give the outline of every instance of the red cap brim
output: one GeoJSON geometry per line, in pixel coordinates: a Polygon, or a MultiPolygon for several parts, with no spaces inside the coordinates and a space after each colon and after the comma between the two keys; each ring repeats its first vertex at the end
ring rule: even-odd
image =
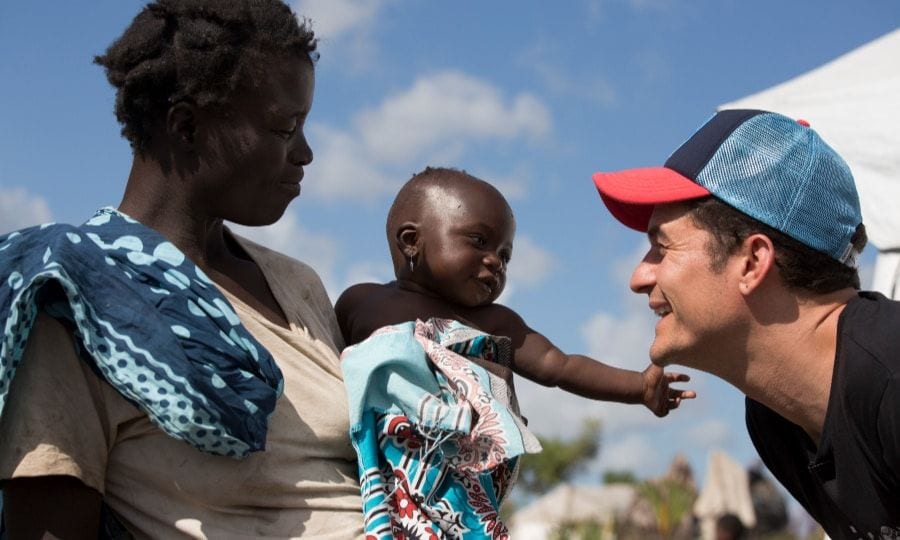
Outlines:
{"type": "Polygon", "coordinates": [[[663,167],[631,169],[612,173],[596,172],[592,177],[594,183],[597,188],[604,203],[615,218],[628,227],[646,233],[653,208],[658,204],[683,201],[701,198],[711,195],[708,190],[686,177],[671,169],[663,167]]]}

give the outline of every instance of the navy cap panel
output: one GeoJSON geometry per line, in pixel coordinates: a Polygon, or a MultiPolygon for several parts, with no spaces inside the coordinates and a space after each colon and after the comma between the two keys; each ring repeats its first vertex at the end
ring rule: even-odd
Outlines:
{"type": "Polygon", "coordinates": [[[729,137],[734,130],[750,118],[766,112],[758,110],[742,109],[720,111],[714,116],[689,139],[676,150],[665,163],[665,167],[673,170],[688,178],[695,180],[705,166],[719,148],[723,141],[729,137]]]}

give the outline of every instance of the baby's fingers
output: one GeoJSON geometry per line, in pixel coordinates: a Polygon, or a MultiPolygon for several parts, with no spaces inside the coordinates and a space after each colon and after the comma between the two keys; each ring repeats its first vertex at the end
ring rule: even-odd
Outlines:
{"type": "Polygon", "coordinates": [[[684,373],[670,372],[665,373],[666,378],[669,383],[676,382],[687,382],[691,380],[689,375],[684,373]]]}

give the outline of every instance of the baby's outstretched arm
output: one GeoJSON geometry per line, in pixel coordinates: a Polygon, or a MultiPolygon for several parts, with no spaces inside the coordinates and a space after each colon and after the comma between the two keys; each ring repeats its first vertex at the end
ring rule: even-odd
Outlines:
{"type": "Polygon", "coordinates": [[[515,350],[513,364],[513,370],[523,376],[545,386],[554,386],[587,398],[626,403],[642,403],[658,416],[666,416],[670,410],[677,408],[682,400],[697,397],[694,391],[671,388],[672,383],[690,381],[690,376],[680,373],[667,373],[660,367],[651,365],[642,372],[613,367],[586,356],[565,354],[546,338],[523,324],[524,330],[514,341],[515,350]]]}

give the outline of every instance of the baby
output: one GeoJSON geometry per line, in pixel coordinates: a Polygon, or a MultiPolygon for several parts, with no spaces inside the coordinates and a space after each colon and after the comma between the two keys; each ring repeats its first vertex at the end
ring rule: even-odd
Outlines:
{"type": "Polygon", "coordinates": [[[640,372],[612,367],[586,356],[564,353],[540,333],[530,328],[516,312],[495,302],[505,288],[507,267],[512,257],[515,222],[511,208],[500,192],[488,183],[459,170],[428,167],[408,181],[399,192],[387,217],[387,234],[396,280],[385,284],[363,283],[349,287],[334,306],[347,347],[342,358],[345,378],[351,402],[351,437],[359,455],[367,534],[373,538],[428,537],[436,526],[452,538],[507,538],[497,510],[515,475],[516,455],[537,450],[520,419],[510,379],[496,385],[497,374],[510,377],[509,370],[545,386],[553,386],[590,399],[643,404],[658,416],[664,416],[695,392],[670,388],[670,383],[690,380],[686,374],[667,373],[654,364],[640,372]],[[469,419],[448,430],[445,422],[440,433],[433,431],[436,417],[469,419]],[[429,396],[455,395],[466,403],[456,409],[429,396]],[[467,339],[480,333],[498,337],[491,348],[467,339]],[[431,363],[409,371],[423,347],[431,363]],[[412,385],[431,370],[439,383],[412,385]],[[452,447],[440,442],[453,431],[463,434],[452,447]],[[501,406],[493,407],[493,396],[502,394],[501,406]],[[458,362],[456,352],[477,365],[458,362]],[[485,384],[489,390],[477,393],[478,384],[485,384]],[[432,450],[442,444],[439,454],[432,450]]]}
{"type": "Polygon", "coordinates": [[[335,306],[339,324],[347,345],[357,344],[380,327],[420,319],[439,318],[456,320],[490,335],[510,337],[513,349],[510,368],[517,374],[545,386],[555,386],[572,393],[592,399],[628,403],[642,403],[658,416],[664,416],[684,399],[696,397],[694,392],[670,388],[670,383],[688,381],[686,374],[667,373],[652,364],[641,373],[612,367],[586,356],[564,353],[540,333],[530,328],[516,312],[495,302],[505,288],[507,267],[512,257],[515,222],[511,208],[501,193],[491,185],[462,171],[443,168],[427,168],[410,179],[400,190],[388,214],[387,232],[396,280],[386,284],[364,283],[352,286],[342,293],[335,306]]]}

